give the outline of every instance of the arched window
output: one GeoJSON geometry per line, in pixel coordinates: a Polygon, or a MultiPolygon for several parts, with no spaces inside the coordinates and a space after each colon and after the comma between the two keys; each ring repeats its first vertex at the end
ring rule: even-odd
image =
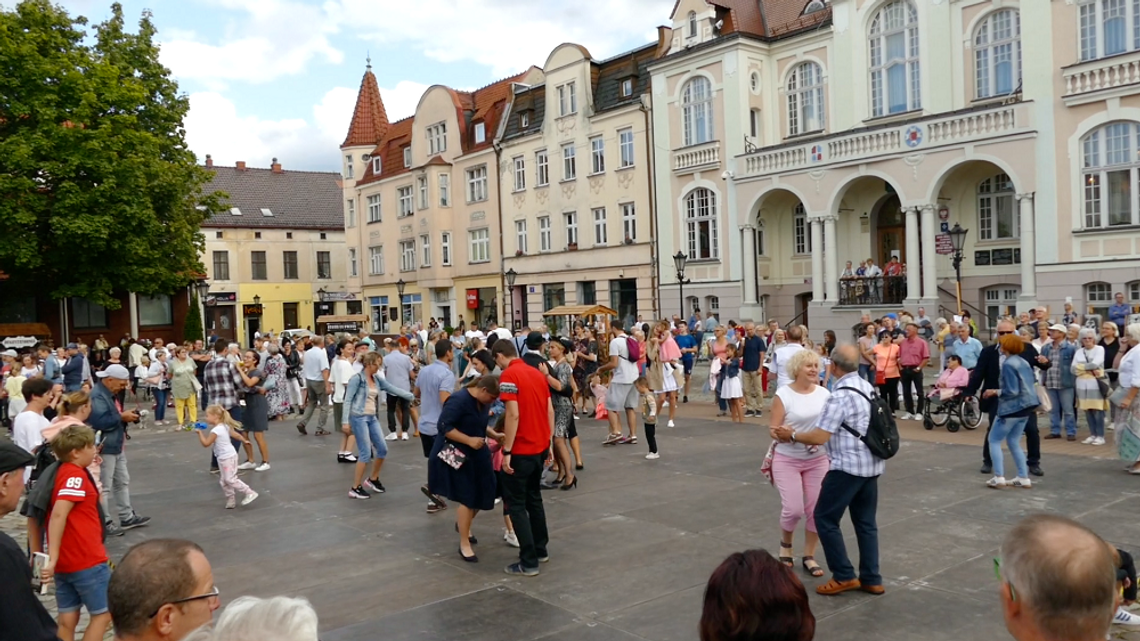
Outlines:
{"type": "Polygon", "coordinates": [[[692,79],[685,85],[682,98],[683,106],[684,142],[685,146],[710,142],[713,138],[713,120],[712,89],[710,81],[701,75],[692,79]]]}
{"type": "Polygon", "coordinates": [[[689,260],[713,260],[719,258],[719,250],[716,195],[710,190],[705,188],[697,188],[687,195],[685,201],[688,255],[689,260]]]}
{"type": "Polygon", "coordinates": [[[977,99],[1010,94],[1017,88],[1021,81],[1021,53],[1019,12],[1013,8],[994,12],[978,27],[975,37],[975,78],[977,99]]]}
{"type": "Polygon", "coordinates": [[[1134,0],[1080,0],[1079,21],[1081,60],[1085,61],[1140,49],[1140,4],[1134,0]]]}
{"type": "Polygon", "coordinates": [[[697,19],[696,14],[693,10],[688,13],[688,37],[693,38],[697,37],[697,19]]]}
{"type": "Polygon", "coordinates": [[[794,68],[788,79],[787,88],[789,135],[792,136],[824,129],[823,78],[822,68],[815,62],[804,62],[794,68]]]}
{"type": "Polygon", "coordinates": [[[896,0],[880,8],[873,21],[870,30],[870,57],[872,100],[872,113],[875,117],[921,109],[918,18],[917,12],[911,0],[896,0]]]}
{"type": "Polygon", "coordinates": [[[1014,185],[1007,174],[1000,174],[980,182],[978,188],[978,198],[979,240],[983,241],[1016,238],[1020,236],[1019,218],[1016,210],[1014,185]]]}
{"type": "Polygon", "coordinates": [[[1136,224],[1140,220],[1136,186],[1140,183],[1140,128],[1136,122],[1118,122],[1106,125],[1087,135],[1082,142],[1082,175],[1084,198],[1084,228],[1096,228],[1136,224]]]}

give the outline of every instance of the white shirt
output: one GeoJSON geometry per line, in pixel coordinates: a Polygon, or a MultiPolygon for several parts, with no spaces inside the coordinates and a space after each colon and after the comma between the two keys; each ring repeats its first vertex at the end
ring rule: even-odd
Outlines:
{"type": "Polygon", "coordinates": [[[470,341],[474,338],[478,338],[483,340],[487,337],[482,331],[478,330],[468,330],[465,334],[466,340],[470,341]]]}
{"type": "Polygon", "coordinates": [[[153,362],[157,361],[157,355],[160,351],[166,354],[168,360],[171,356],[170,352],[164,347],[156,347],[151,349],[148,354],[151,361],[153,362]]]}
{"type": "Polygon", "coordinates": [[[304,353],[302,372],[303,378],[310,381],[319,381],[323,380],[323,376],[322,372],[330,369],[327,352],[323,346],[315,345],[304,353]]]}
{"type": "Polygon", "coordinates": [[[631,362],[628,358],[629,354],[627,342],[628,335],[624,334],[612,339],[609,345],[609,353],[611,357],[618,356],[618,365],[610,382],[621,384],[631,384],[635,382],[638,377],[638,368],[636,362],[631,362]]]}
{"type": "Polygon", "coordinates": [[[773,360],[771,364],[775,370],[778,376],[777,387],[778,389],[790,384],[793,380],[788,371],[787,367],[792,357],[795,353],[805,349],[800,343],[789,343],[775,350],[773,360]]]}
{"type": "Polygon", "coordinates": [[[1119,383],[1122,388],[1133,387],[1140,387],[1140,348],[1134,348],[1129,350],[1121,360],[1118,377],[1119,383]]]}
{"type": "Polygon", "coordinates": [[[512,334],[510,330],[504,327],[500,327],[492,332],[501,340],[509,340],[512,338],[512,334]]]}
{"type": "MultiPolygon", "coordinates": [[[[783,424],[792,428],[796,434],[812,431],[819,423],[819,418],[823,408],[831,394],[826,388],[817,385],[814,391],[808,394],[800,394],[787,386],[777,389],[776,396],[781,400],[785,413],[783,424]]],[[[826,455],[824,448],[820,447],[811,448],[799,443],[777,443],[776,452],[789,457],[800,459],[809,459],[826,455]]]]}
{"type": "Polygon", "coordinates": [[[349,381],[355,373],[353,365],[354,363],[343,358],[337,358],[331,366],[330,379],[334,384],[333,402],[338,403],[343,403],[347,385],[349,381]]]}
{"type": "MultiPolygon", "coordinates": [[[[30,453],[42,445],[43,441],[42,431],[49,426],[50,422],[41,414],[30,411],[23,411],[17,415],[13,424],[13,439],[18,446],[30,453]]],[[[27,483],[31,472],[31,466],[27,466],[24,473],[24,482],[27,483]]]]}
{"type": "Polygon", "coordinates": [[[212,446],[213,453],[217,459],[221,460],[233,457],[237,457],[237,453],[230,440],[229,427],[224,423],[220,423],[209,430],[217,437],[212,446]]]}
{"type": "Polygon", "coordinates": [[[877,277],[883,275],[881,268],[876,265],[872,265],[865,270],[865,277],[877,277]]]}

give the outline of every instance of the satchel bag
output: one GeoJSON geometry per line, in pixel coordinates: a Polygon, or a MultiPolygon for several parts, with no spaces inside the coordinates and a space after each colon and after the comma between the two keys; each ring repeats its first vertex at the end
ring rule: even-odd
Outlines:
{"type": "Polygon", "coordinates": [[[774,478],[772,468],[777,441],[772,441],[764,457],[760,470],[761,474],[767,479],[770,484],[774,485],[774,478]]]}
{"type": "Polygon", "coordinates": [[[1039,383],[1035,383],[1035,389],[1039,402],[1037,409],[1038,413],[1050,413],[1052,409],[1052,402],[1047,390],[1044,386],[1039,383]]]}
{"type": "Polygon", "coordinates": [[[437,456],[440,460],[444,461],[447,465],[456,470],[460,469],[467,459],[467,455],[453,443],[447,443],[441,450],[437,456]]]}
{"type": "Polygon", "coordinates": [[[883,385],[886,383],[886,379],[885,370],[876,370],[875,381],[876,385],[883,385]]]}

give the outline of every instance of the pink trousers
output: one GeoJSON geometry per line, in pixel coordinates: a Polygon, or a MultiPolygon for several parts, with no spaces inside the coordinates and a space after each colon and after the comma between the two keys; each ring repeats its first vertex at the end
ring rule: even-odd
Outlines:
{"type": "Polygon", "coordinates": [[[222,459],[218,459],[220,474],[219,482],[227,499],[233,499],[235,496],[235,491],[244,494],[248,494],[252,491],[250,487],[238,478],[237,470],[238,462],[238,456],[222,459]]]}
{"type": "Polygon", "coordinates": [[[773,459],[772,472],[775,485],[780,495],[782,506],[780,524],[783,531],[794,532],[800,520],[805,520],[806,531],[816,532],[814,512],[824,477],[829,469],[829,458],[823,455],[808,459],[793,458],[776,452],[773,459]]]}

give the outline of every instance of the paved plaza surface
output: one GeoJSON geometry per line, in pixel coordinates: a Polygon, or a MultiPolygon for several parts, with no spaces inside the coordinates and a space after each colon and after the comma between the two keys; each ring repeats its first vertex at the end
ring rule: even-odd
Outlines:
{"type": "MultiPolygon", "coordinates": [[[[225,602],[241,595],[298,595],[310,599],[319,613],[323,641],[440,639],[695,640],[707,576],[731,552],[758,547],[777,550],[779,495],[758,474],[767,441],[766,418],[741,425],[709,419],[708,405],[683,405],[677,428],[659,428],[661,460],[647,462],[645,444],[602,447],[603,421],[580,420],[586,466],[576,491],[544,493],[551,533],[550,561],[536,578],[508,578],[502,567],[517,559],[517,551],[502,543],[500,514],[480,514],[475,523],[480,563],[468,564],[458,557],[453,509],[429,516],[418,487],[425,481],[425,462],[415,441],[393,443],[381,477],[389,492],[366,501],[348,499],[352,467],[335,463],[337,443],[331,437],[299,436],[291,421],[271,424],[272,469],[242,475],[262,496],[248,507],[225,511],[217,477],[207,473],[209,454],[191,433],[142,431],[128,444],[133,502],[139,513],[153,517],[152,525],[108,541],[114,558],[146,537],[186,537],[204,546],[225,602]]],[[[810,589],[821,582],[796,569],[809,589],[820,641],[866,636],[883,640],[1008,639],[1001,620],[992,560],[1004,534],[1018,518],[1037,510],[1076,516],[1114,544],[1140,551],[1140,478],[1127,476],[1109,448],[1099,448],[1101,457],[1045,454],[1045,474],[1030,491],[985,489],[978,446],[923,442],[915,438],[949,437],[980,444],[983,431],[950,435],[907,423],[901,453],[889,463],[880,484],[879,522],[886,595],[877,597],[859,593],[820,598],[810,589]]],[[[844,524],[852,554],[856,549],[849,524],[844,524]]]]}

